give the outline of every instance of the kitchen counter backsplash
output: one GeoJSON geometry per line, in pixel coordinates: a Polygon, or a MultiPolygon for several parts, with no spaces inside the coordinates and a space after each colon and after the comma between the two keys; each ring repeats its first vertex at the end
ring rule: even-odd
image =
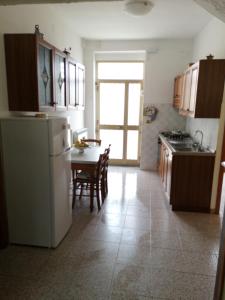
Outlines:
{"type": "Polygon", "coordinates": [[[219,119],[201,119],[187,118],[185,131],[186,130],[189,134],[190,133],[193,138],[194,135],[196,130],[201,130],[203,133],[203,145],[204,147],[216,150],[218,134],[219,123],[219,119]]]}
{"type": "Polygon", "coordinates": [[[179,115],[177,111],[173,108],[171,104],[167,103],[159,104],[150,103],[157,108],[158,112],[155,120],[151,123],[146,123],[146,120],[144,116],[142,131],[141,155],[140,167],[141,169],[150,170],[156,170],[158,161],[158,136],[159,132],[177,129],[181,130],[185,130],[186,118],[179,115]]]}

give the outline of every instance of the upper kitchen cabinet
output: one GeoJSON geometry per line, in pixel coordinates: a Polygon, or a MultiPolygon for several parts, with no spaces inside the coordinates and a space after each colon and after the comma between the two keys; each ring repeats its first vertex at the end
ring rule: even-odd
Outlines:
{"type": "Polygon", "coordinates": [[[56,49],[54,55],[54,72],[55,70],[54,82],[53,86],[55,87],[55,103],[57,110],[65,110],[66,104],[66,73],[67,61],[66,54],[56,49]]]}
{"type": "Polygon", "coordinates": [[[84,109],[85,103],[85,91],[84,87],[85,77],[85,69],[83,65],[79,63],[77,63],[77,89],[76,102],[76,106],[80,108],[80,109],[84,109]]]}
{"type": "Polygon", "coordinates": [[[85,87],[85,68],[82,64],[78,63],[72,59],[73,58],[68,57],[68,108],[71,109],[75,109],[80,110],[84,109],[85,105],[85,99],[84,101],[85,93],[84,95],[85,87]]]}
{"type": "Polygon", "coordinates": [[[67,72],[67,55],[56,48],[44,40],[41,34],[4,34],[7,78],[9,111],[52,111],[67,110],[67,89],[66,84],[67,80],[66,76],[67,72]]]}
{"type": "Polygon", "coordinates": [[[220,112],[223,95],[225,75],[225,59],[207,59],[205,60],[201,60],[188,68],[184,74],[184,79],[182,93],[182,100],[180,108],[180,112],[182,115],[189,116],[197,118],[220,118],[220,112]]]}
{"type": "Polygon", "coordinates": [[[176,76],[175,80],[174,81],[174,89],[173,102],[173,106],[178,109],[181,107],[182,99],[183,84],[184,76],[183,74],[176,76]]]}

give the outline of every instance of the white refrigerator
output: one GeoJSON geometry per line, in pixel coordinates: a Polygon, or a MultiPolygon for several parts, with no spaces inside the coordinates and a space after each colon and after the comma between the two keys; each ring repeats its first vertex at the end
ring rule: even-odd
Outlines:
{"type": "Polygon", "coordinates": [[[9,239],[11,243],[49,247],[57,247],[60,242],[64,237],[72,224],[72,206],[69,191],[71,174],[69,157],[70,147],[70,132],[66,118],[59,118],[55,117],[42,119],[33,117],[11,117],[0,121],[1,130],[1,139],[5,194],[6,200],[9,231],[9,239]]]}

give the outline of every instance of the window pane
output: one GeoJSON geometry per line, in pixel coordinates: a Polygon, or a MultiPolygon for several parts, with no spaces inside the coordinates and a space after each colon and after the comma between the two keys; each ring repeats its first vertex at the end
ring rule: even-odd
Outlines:
{"type": "Polygon", "coordinates": [[[101,62],[103,63],[98,63],[98,79],[112,79],[116,80],[117,79],[124,79],[128,80],[129,79],[138,80],[142,80],[143,78],[143,63],[141,62],[134,63],[118,62],[101,62]]]}
{"type": "Polygon", "coordinates": [[[136,84],[129,84],[129,89],[128,108],[128,125],[139,125],[139,121],[140,105],[140,101],[141,85],[138,83],[134,83],[136,84]]]}
{"type": "Polygon", "coordinates": [[[100,86],[100,124],[109,125],[122,125],[124,122],[124,102],[125,84],[115,83],[101,83],[100,86]]]}
{"type": "Polygon", "coordinates": [[[138,131],[136,130],[130,130],[128,131],[127,140],[127,159],[137,160],[138,158],[138,131]]]}
{"type": "Polygon", "coordinates": [[[123,131],[121,130],[100,130],[100,138],[102,141],[102,145],[104,146],[108,146],[109,144],[113,145],[111,146],[110,157],[112,159],[122,159],[123,157],[123,131]]]}

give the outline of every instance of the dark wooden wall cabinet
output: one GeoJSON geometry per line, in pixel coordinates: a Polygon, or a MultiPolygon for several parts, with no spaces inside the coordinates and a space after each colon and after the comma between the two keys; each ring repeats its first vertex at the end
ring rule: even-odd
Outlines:
{"type": "Polygon", "coordinates": [[[69,109],[84,109],[84,66],[76,62],[67,54],[61,51],[43,39],[43,37],[37,34],[4,34],[6,65],[9,107],[9,111],[63,111],[69,109]],[[73,70],[70,69],[70,61],[73,61],[73,70]]]}
{"type": "Polygon", "coordinates": [[[183,75],[180,75],[175,78],[174,94],[174,98],[173,105],[180,110],[180,114],[187,116],[198,118],[219,118],[220,116],[221,105],[223,97],[224,84],[225,78],[225,59],[205,59],[198,62],[192,65],[185,71],[183,75]],[[179,100],[179,104],[176,98],[177,96],[179,100]]]}
{"type": "Polygon", "coordinates": [[[164,188],[166,194],[172,206],[172,210],[193,211],[206,212],[210,212],[210,206],[212,186],[213,174],[215,155],[207,155],[179,154],[175,154],[167,145],[162,142],[161,147],[159,170],[159,172],[164,188]]]}

